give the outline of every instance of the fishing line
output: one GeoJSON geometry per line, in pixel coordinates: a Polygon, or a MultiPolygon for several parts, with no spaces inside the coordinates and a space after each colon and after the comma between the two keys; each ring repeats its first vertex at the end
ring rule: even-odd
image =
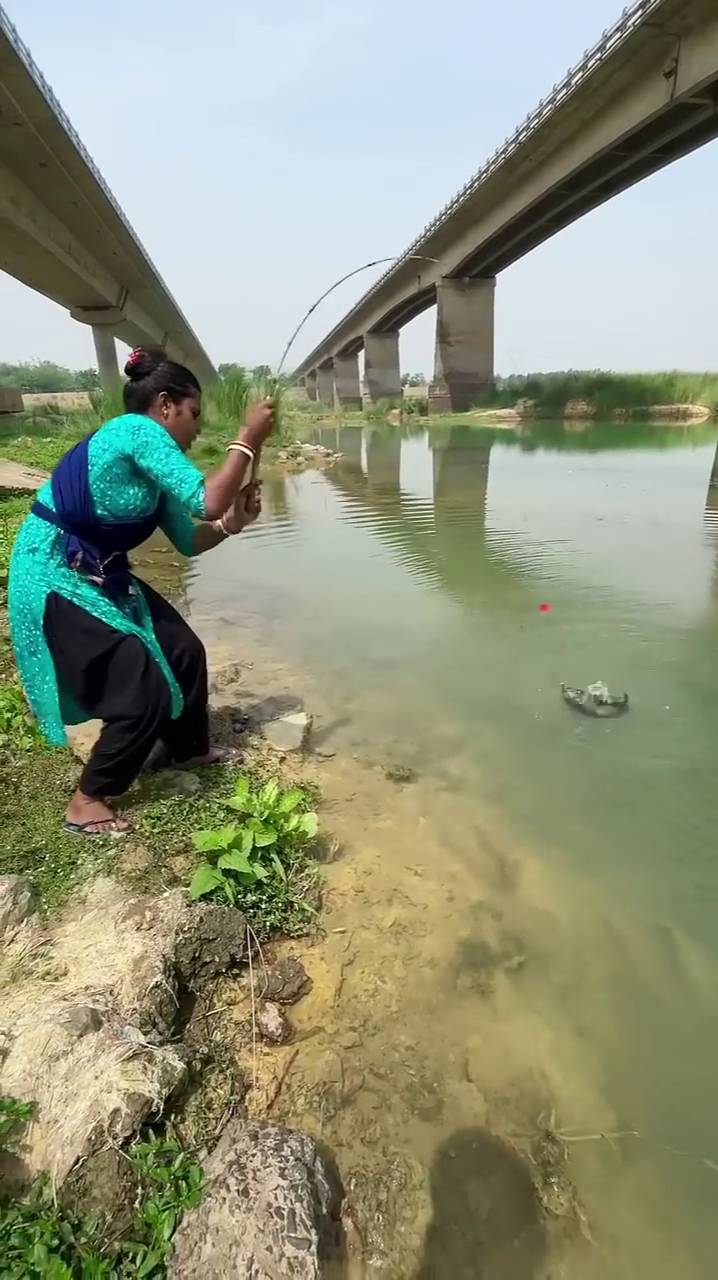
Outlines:
{"type": "Polygon", "coordinates": [[[292,333],[284,349],[277,370],[277,378],[281,373],[289,352],[295,341],[308,319],[327,297],[337,288],[346,281],[362,272],[378,265],[414,259],[428,262],[437,263],[437,259],[426,255],[414,254],[386,257],[371,261],[343,275],[333,284],[323,292],[309,308],[292,333]]]}

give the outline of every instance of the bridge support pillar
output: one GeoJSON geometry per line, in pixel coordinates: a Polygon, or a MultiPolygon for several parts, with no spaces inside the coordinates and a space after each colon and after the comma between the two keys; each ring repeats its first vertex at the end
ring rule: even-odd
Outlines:
{"type": "Polygon", "coordinates": [[[344,409],[362,409],[362,400],[359,373],[358,356],[356,355],[335,356],[333,361],[334,375],[334,388],[337,404],[344,409]]]}
{"type": "Polygon", "coordinates": [[[108,325],[94,324],[92,328],[93,337],[101,386],[104,392],[110,393],[116,390],[119,385],[120,380],[115,339],[114,334],[108,325]]]}
{"type": "Polygon", "coordinates": [[[494,380],[494,314],[495,278],[479,279],[443,279],[438,282],[434,380],[429,389],[430,413],[463,411],[470,408],[492,388],[494,380]]]}
{"type": "Polygon", "coordinates": [[[399,401],[402,395],[399,353],[399,336],[398,331],[383,333],[368,332],[364,337],[365,359],[365,377],[369,398],[373,402],[386,398],[399,401]]]}
{"type": "Polygon", "coordinates": [[[315,402],[317,401],[317,375],[315,370],[305,375],[304,382],[305,389],[309,400],[315,402]]]}
{"type": "Polygon", "coordinates": [[[317,385],[318,399],[324,406],[334,407],[334,373],[333,364],[323,366],[321,365],[317,371],[317,385]]]}

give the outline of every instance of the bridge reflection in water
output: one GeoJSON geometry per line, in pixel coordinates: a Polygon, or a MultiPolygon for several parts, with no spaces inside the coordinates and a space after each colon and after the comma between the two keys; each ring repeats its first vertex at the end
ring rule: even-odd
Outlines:
{"type": "Polygon", "coordinates": [[[341,426],[334,432],[322,431],[320,438],[339,450],[342,459],[325,473],[325,481],[342,496],[354,522],[388,545],[409,572],[441,588],[462,603],[510,607],[540,595],[548,580],[563,579],[579,591],[612,589],[654,605],[666,602],[666,578],[673,573],[676,601],[690,612],[702,611],[714,592],[718,597],[718,451],[714,426],[582,425],[535,424],[529,429],[512,433],[461,424],[420,430],[379,426],[341,426]],[[708,543],[716,566],[713,590],[709,586],[708,543]],[[663,554],[670,555],[673,567],[657,571],[663,554]],[[704,530],[702,545],[699,524],[704,494],[704,530]],[[685,543],[675,546],[675,522],[685,543]],[[595,454],[605,455],[601,465],[592,465],[595,454]]]}
{"type": "Polygon", "coordinates": [[[444,588],[454,597],[465,601],[501,591],[514,591],[520,588],[521,573],[509,562],[489,553],[484,532],[491,452],[496,434],[458,425],[426,436],[424,432],[413,437],[396,428],[344,426],[336,431],[336,447],[342,456],[337,465],[326,472],[326,480],[350,504],[353,519],[388,544],[411,573],[444,588]]]}

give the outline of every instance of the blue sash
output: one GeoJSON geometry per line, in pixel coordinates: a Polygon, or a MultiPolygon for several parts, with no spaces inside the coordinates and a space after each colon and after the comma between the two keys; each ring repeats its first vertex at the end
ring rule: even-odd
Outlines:
{"type": "Polygon", "coordinates": [[[51,486],[55,507],[54,511],[37,499],[32,506],[32,513],[58,527],[64,534],[64,556],[70,568],[82,573],[105,590],[110,597],[116,600],[132,594],[132,581],[127,553],[145,541],[159,526],[162,513],[162,498],[153,513],[140,519],[104,521],[97,518],[89,486],[88,463],[88,447],[91,434],[71,448],[58,463],[51,477],[51,486]]]}

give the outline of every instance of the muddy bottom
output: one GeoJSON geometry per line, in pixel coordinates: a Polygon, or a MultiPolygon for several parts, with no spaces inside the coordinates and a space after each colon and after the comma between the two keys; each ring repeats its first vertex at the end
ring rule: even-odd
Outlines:
{"type": "Polygon", "coordinates": [[[277,1048],[249,1045],[247,993],[231,995],[235,1020],[245,1027],[236,1051],[250,1083],[249,1108],[310,1131],[334,1150],[346,1186],[349,1276],[536,1278],[700,1276],[680,1247],[672,1197],[671,1163],[662,1164],[651,1136],[638,1133],[632,1116],[615,1113],[594,1038],[605,1029],[618,962],[654,968],[658,960],[614,921],[608,904],[564,869],[560,877],[540,851],[521,846],[476,789],[450,778],[416,774],[383,751],[377,758],[332,748],[336,715],[312,679],[263,653],[248,661],[247,633],[238,649],[204,621],[215,665],[243,653],[243,664],[216,697],[230,723],[233,705],[257,705],[269,696],[306,702],[316,716],[315,754],[291,768],[321,786],[323,827],[337,841],[338,857],[327,866],[321,937],[279,948],[302,957],[314,986],[290,1012],[295,1032],[290,1044],[277,1048]]]}

